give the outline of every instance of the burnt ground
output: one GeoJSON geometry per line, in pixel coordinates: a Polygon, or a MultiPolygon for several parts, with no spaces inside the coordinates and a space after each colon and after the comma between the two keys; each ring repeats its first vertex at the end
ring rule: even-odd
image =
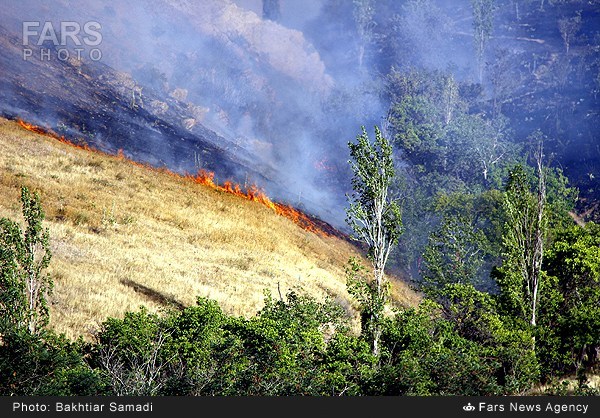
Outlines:
{"type": "Polygon", "coordinates": [[[197,162],[202,161],[202,168],[215,172],[218,178],[238,178],[241,173],[248,175],[259,184],[271,181],[247,165],[241,159],[236,160],[235,153],[227,152],[220,144],[226,145],[227,141],[215,133],[201,126],[194,126],[196,132],[192,132],[181,126],[181,120],[191,116],[175,100],[168,104],[168,110],[159,116],[143,105],[158,99],[148,92],[136,96],[135,81],[103,64],[59,59],[55,48],[50,45],[34,48],[33,56],[24,61],[20,40],[0,27],[0,66],[2,74],[0,81],[0,111],[4,117],[22,119],[64,135],[75,142],[82,143],[113,154],[122,149],[127,157],[157,166],[165,166],[177,171],[193,172],[198,169],[197,162]],[[38,60],[40,48],[45,48],[51,54],[48,60],[38,60]]]}

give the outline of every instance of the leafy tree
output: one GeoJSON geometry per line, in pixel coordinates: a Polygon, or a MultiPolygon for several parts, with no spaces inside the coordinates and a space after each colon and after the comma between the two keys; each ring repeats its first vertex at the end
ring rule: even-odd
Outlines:
{"type": "Polygon", "coordinates": [[[546,212],[546,173],[541,161],[542,149],[540,144],[536,154],[537,188],[532,193],[526,173],[522,166],[516,166],[510,173],[506,189],[504,204],[507,224],[503,238],[505,252],[504,275],[498,276],[503,293],[512,309],[523,319],[528,321],[531,326],[535,327],[537,320],[537,313],[539,297],[539,290],[544,247],[548,230],[548,218],[546,212]]]}
{"type": "Polygon", "coordinates": [[[165,325],[170,331],[170,337],[164,348],[165,357],[171,359],[167,367],[169,378],[161,392],[165,394],[175,395],[198,396],[235,394],[235,383],[241,373],[247,366],[247,362],[244,358],[242,340],[231,331],[232,318],[225,315],[215,301],[199,297],[195,306],[186,307],[183,311],[170,314],[166,320],[165,325]]]}
{"type": "Polygon", "coordinates": [[[95,394],[102,392],[102,384],[98,375],[88,368],[83,361],[80,344],[71,342],[62,335],[57,335],[46,328],[49,318],[47,297],[53,285],[50,275],[46,271],[51,258],[48,229],[42,226],[44,214],[38,193],[32,195],[24,185],[21,189],[22,212],[25,222],[24,231],[17,222],[4,218],[0,219],[0,395],[95,394]]]}
{"type": "Polygon", "coordinates": [[[100,377],[89,369],[84,363],[79,344],[68,341],[64,335],[57,335],[50,331],[43,329],[39,330],[35,333],[30,332],[26,327],[15,327],[3,330],[0,336],[0,395],[7,396],[20,396],[58,394],[96,394],[102,391],[102,386],[100,377]],[[85,375],[89,376],[85,385],[80,379],[85,375]]]}
{"type": "Polygon", "coordinates": [[[163,325],[163,320],[143,309],[138,312],[128,312],[122,320],[114,318],[107,319],[96,336],[98,344],[95,348],[94,363],[98,365],[109,382],[114,394],[121,396],[141,396],[158,395],[167,380],[167,367],[170,359],[165,358],[164,348],[171,336],[171,330],[163,325]]]}
{"type": "Polygon", "coordinates": [[[465,215],[461,215],[444,218],[438,230],[430,235],[430,241],[425,250],[424,257],[425,271],[423,275],[423,281],[434,288],[441,288],[444,284],[457,283],[466,283],[477,284],[480,278],[480,271],[483,266],[485,253],[484,247],[486,238],[483,231],[477,229],[465,215]]]}
{"type": "Polygon", "coordinates": [[[392,139],[401,156],[411,164],[409,174],[417,179],[420,188],[425,189],[431,197],[440,192],[446,193],[469,190],[471,193],[491,187],[498,187],[496,178],[514,159],[519,147],[509,141],[509,127],[506,119],[499,117],[490,120],[484,114],[470,111],[473,104],[465,85],[457,83],[452,76],[438,71],[420,71],[414,70],[403,73],[393,70],[387,77],[386,89],[387,97],[390,102],[388,117],[392,139]]]}
{"type": "Polygon", "coordinates": [[[537,362],[531,346],[531,332],[516,329],[505,323],[496,309],[494,298],[486,293],[477,291],[471,285],[453,284],[441,288],[439,303],[427,298],[416,308],[402,310],[385,324],[381,342],[381,365],[368,388],[369,394],[402,395],[467,395],[476,396],[510,394],[528,389],[537,380],[537,362]]]}
{"type": "Polygon", "coordinates": [[[545,269],[559,296],[555,297],[551,307],[546,309],[541,319],[546,338],[540,340],[548,357],[553,359],[551,372],[566,373],[596,367],[600,362],[600,282],[600,227],[592,222],[583,227],[574,225],[559,231],[552,245],[547,251],[545,257],[545,269]]]}
{"type": "Polygon", "coordinates": [[[424,247],[420,286],[434,299],[444,285],[454,283],[471,284],[479,290],[497,293],[496,283],[490,279],[490,271],[501,262],[500,253],[502,249],[502,232],[504,225],[502,207],[503,192],[494,189],[479,193],[457,193],[439,194],[431,210],[438,214],[441,219],[430,235],[428,244],[424,247]]]}
{"type": "Polygon", "coordinates": [[[436,197],[440,193],[448,193],[467,190],[465,181],[472,182],[479,176],[473,174],[474,168],[472,153],[475,147],[463,147],[466,138],[472,138],[461,134],[454,128],[462,124],[464,112],[460,99],[456,103],[452,103],[454,99],[450,93],[445,97],[438,92],[447,84],[442,76],[415,71],[406,75],[395,71],[389,78],[389,93],[392,104],[388,115],[389,129],[399,155],[409,163],[401,167],[403,184],[397,186],[403,193],[403,224],[413,232],[403,239],[394,255],[394,262],[417,281],[422,267],[422,256],[430,234],[435,229],[440,215],[433,209],[436,197]]]}
{"type": "Polygon", "coordinates": [[[322,361],[320,381],[321,395],[340,396],[344,395],[351,396],[357,396],[365,393],[365,388],[372,379],[378,364],[378,358],[373,355],[371,344],[363,338],[358,338],[345,332],[336,332],[328,342],[322,361]]]}
{"type": "Polygon", "coordinates": [[[18,327],[26,327],[32,333],[38,332],[48,323],[48,311],[47,296],[51,292],[53,285],[50,275],[46,271],[51,258],[51,252],[49,246],[49,233],[47,228],[43,228],[42,223],[45,216],[37,192],[32,196],[27,187],[23,186],[21,190],[22,213],[25,221],[25,227],[24,232],[18,223],[6,218],[0,219],[0,313],[2,329],[7,326],[18,327]]]}
{"type": "Polygon", "coordinates": [[[254,319],[233,321],[231,331],[242,340],[241,350],[246,363],[236,382],[235,389],[237,394],[269,396],[282,395],[323,395],[340,389],[342,377],[327,369],[324,358],[329,339],[340,333],[344,335],[347,328],[342,318],[343,313],[340,307],[328,301],[320,303],[309,297],[290,292],[285,299],[274,300],[268,296],[264,307],[254,319]]]}
{"type": "MultiPolygon", "coordinates": [[[[358,135],[356,143],[349,142],[351,160],[349,162],[353,172],[352,184],[354,192],[348,197],[350,204],[347,210],[347,221],[358,238],[368,246],[367,256],[371,261],[373,268],[373,280],[365,286],[371,289],[369,293],[369,315],[367,327],[370,331],[373,345],[373,352],[376,356],[379,351],[378,345],[380,334],[379,322],[382,318],[383,310],[388,293],[384,271],[391,249],[397,242],[403,231],[400,208],[396,200],[389,195],[390,185],[395,175],[395,170],[391,145],[381,132],[379,128],[375,125],[375,139],[372,144],[363,125],[362,134],[358,135]]],[[[351,286],[349,290],[359,290],[359,287],[351,286]]],[[[356,272],[355,268],[350,270],[356,272]]]]}

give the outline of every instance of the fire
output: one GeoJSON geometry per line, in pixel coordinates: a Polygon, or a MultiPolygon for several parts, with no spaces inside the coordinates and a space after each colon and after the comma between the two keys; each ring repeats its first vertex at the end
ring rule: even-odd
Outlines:
{"type": "Polygon", "coordinates": [[[275,211],[278,215],[286,217],[304,229],[322,236],[329,236],[330,234],[321,228],[306,214],[288,205],[272,201],[266,194],[255,185],[251,186],[244,191],[241,186],[230,181],[224,182],[222,186],[218,185],[214,180],[214,173],[204,170],[199,170],[195,176],[188,175],[187,178],[199,184],[252,201],[257,202],[275,211]]]}
{"type": "Polygon", "coordinates": [[[215,190],[230,194],[258,203],[291,220],[303,229],[321,236],[326,237],[332,235],[319,226],[306,214],[289,205],[284,204],[272,201],[258,186],[252,185],[244,190],[239,184],[229,181],[225,181],[222,186],[216,183],[214,173],[203,169],[199,170],[196,175],[186,174],[182,175],[164,168],[158,168],[132,160],[125,156],[121,149],[115,154],[109,154],[86,145],[81,145],[67,139],[63,136],[58,135],[52,131],[35,125],[30,124],[20,119],[17,119],[18,124],[25,129],[35,133],[47,136],[74,147],[114,157],[118,159],[127,161],[132,164],[141,167],[157,172],[165,173],[169,175],[211,188],[215,190]]]}
{"type": "Polygon", "coordinates": [[[47,131],[42,128],[39,127],[28,123],[20,119],[17,119],[18,123],[24,128],[28,130],[39,134],[43,134],[46,135],[47,131]]]}
{"type": "Polygon", "coordinates": [[[50,137],[64,143],[74,147],[88,151],[95,152],[101,152],[98,150],[90,147],[86,145],[82,145],[69,140],[64,137],[57,134],[51,130],[34,125],[26,122],[20,119],[17,119],[18,124],[25,129],[33,132],[39,134],[50,137]]]}

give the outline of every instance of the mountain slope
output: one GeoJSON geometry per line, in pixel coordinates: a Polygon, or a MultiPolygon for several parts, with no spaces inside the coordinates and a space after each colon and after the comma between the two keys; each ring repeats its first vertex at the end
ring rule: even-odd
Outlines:
{"type": "Polygon", "coordinates": [[[317,53],[300,32],[263,19],[234,5],[230,0],[199,2],[160,0],[121,3],[95,2],[83,5],[71,0],[60,0],[46,6],[34,0],[25,0],[20,5],[7,5],[0,21],[0,117],[20,118],[65,134],[100,149],[115,152],[120,149],[130,158],[179,172],[192,171],[201,168],[214,172],[219,179],[254,182],[282,201],[303,206],[307,211],[338,227],[344,227],[343,198],[349,183],[346,173],[331,161],[336,160],[346,169],[345,142],[354,137],[360,121],[352,114],[349,124],[339,111],[335,119],[347,129],[331,126],[331,115],[324,115],[321,108],[334,85],[317,53]],[[54,22],[57,32],[65,19],[82,25],[93,20],[101,26],[99,44],[95,50],[101,58],[94,60],[89,46],[58,37],[57,42],[35,35],[23,36],[23,22],[54,22]],[[79,45],[86,51],[74,53],[79,45]]]}
{"type": "MultiPolygon", "coordinates": [[[[258,203],[195,183],[172,173],[150,169],[121,158],[78,148],[26,130],[13,121],[0,118],[0,216],[20,220],[19,188],[23,184],[40,193],[50,233],[53,256],[50,268],[56,287],[51,298],[51,326],[71,337],[86,336],[108,316],[118,316],[143,304],[153,311],[169,306],[179,307],[194,304],[197,295],[215,299],[228,314],[251,316],[263,305],[265,290],[276,297],[293,289],[321,299],[328,294],[355,314],[345,287],[344,268],[349,257],[359,255],[355,247],[348,242],[335,236],[322,236],[302,229],[289,219],[258,203]]],[[[419,297],[400,280],[393,280],[393,296],[395,304],[410,305],[416,303],[419,297]]]]}

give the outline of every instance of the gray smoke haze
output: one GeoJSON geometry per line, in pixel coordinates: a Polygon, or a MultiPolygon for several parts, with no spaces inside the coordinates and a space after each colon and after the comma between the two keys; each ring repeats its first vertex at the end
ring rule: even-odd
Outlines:
{"type": "MultiPolygon", "coordinates": [[[[227,139],[229,143],[216,144],[225,148],[232,144],[244,150],[255,158],[257,166],[268,167],[271,177],[275,177],[279,190],[271,185],[261,185],[273,197],[306,209],[339,226],[343,224],[346,142],[356,135],[359,125],[369,121],[363,117],[356,118],[357,109],[351,109],[352,103],[337,103],[335,118],[327,110],[332,97],[348,88],[336,82],[336,68],[326,68],[317,51],[300,31],[268,20],[227,0],[217,0],[201,2],[160,0],[123,2],[99,1],[64,1],[51,2],[23,1],[8,8],[2,24],[20,34],[22,21],[53,22],[56,28],[64,21],[85,22],[93,21],[101,23],[102,43],[98,47],[103,54],[100,62],[132,76],[139,101],[149,108],[150,104],[143,102],[147,91],[156,96],[174,98],[192,109],[195,117],[182,120],[182,124],[193,133],[197,126],[205,126],[227,139]]],[[[318,13],[318,2],[312,2],[313,13],[318,13]]],[[[164,103],[154,103],[154,108],[158,108],[164,103]]]]}
{"type": "MultiPolygon", "coordinates": [[[[279,18],[275,21],[263,18],[261,0],[181,0],[85,1],[63,0],[50,1],[22,0],[5,6],[0,23],[13,32],[21,34],[23,21],[53,21],[98,22],[102,25],[101,63],[128,74],[133,96],[148,110],[160,115],[170,99],[187,111],[179,125],[194,134],[207,128],[220,135],[222,143],[214,144],[225,150],[242,154],[273,182],[261,185],[272,198],[284,201],[316,215],[338,227],[344,227],[345,193],[350,190],[347,142],[354,139],[363,124],[371,134],[373,126],[383,124],[388,104],[383,102],[381,74],[387,73],[392,66],[399,69],[415,67],[452,72],[459,81],[478,83],[478,69],[473,40],[471,1],[432,0],[375,1],[368,40],[360,36],[357,28],[355,1],[282,0],[279,18]]],[[[517,34],[509,39],[492,39],[488,54],[501,45],[516,55],[523,43],[517,34]]],[[[196,156],[191,152],[171,158],[196,162],[196,156]]],[[[244,172],[239,172],[235,181],[244,182],[244,172]]],[[[492,91],[486,80],[482,80],[486,89],[492,91]]]]}

